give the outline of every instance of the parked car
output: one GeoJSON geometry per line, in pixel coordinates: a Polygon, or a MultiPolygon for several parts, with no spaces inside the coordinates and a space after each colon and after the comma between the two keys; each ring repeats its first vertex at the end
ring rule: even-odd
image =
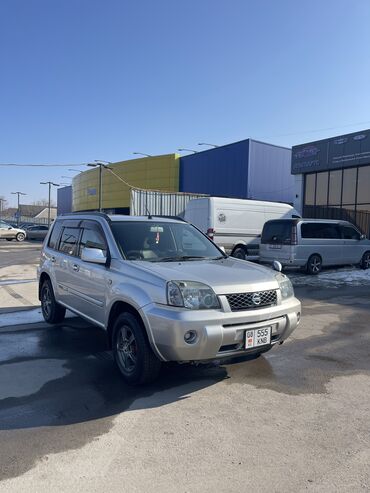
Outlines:
{"type": "Polygon", "coordinates": [[[130,383],[142,383],[154,380],[163,361],[200,361],[233,357],[248,354],[260,354],[283,342],[296,327],[300,319],[301,305],[294,295],[292,284],[286,276],[269,268],[228,257],[208,238],[191,225],[181,220],[153,217],[108,216],[100,213],[80,214],[74,213],[58,217],[43,245],[38,273],[39,283],[39,296],[45,321],[56,324],[64,319],[66,308],[106,330],[115,360],[124,378],[130,383]]]}
{"type": "Polygon", "coordinates": [[[26,228],[27,238],[31,240],[44,240],[47,234],[49,229],[48,226],[42,225],[32,225],[34,226],[29,226],[26,228]]]}
{"type": "Polygon", "coordinates": [[[336,265],[357,264],[367,270],[370,266],[370,241],[350,222],[345,221],[310,219],[287,219],[283,220],[272,220],[267,222],[263,229],[260,250],[260,263],[270,263],[277,259],[284,266],[298,267],[304,269],[310,274],[317,274],[321,271],[322,267],[336,265]]]}
{"type": "Polygon", "coordinates": [[[26,237],[26,233],[24,229],[14,227],[8,223],[2,220],[0,220],[0,239],[6,239],[7,241],[11,241],[15,239],[19,242],[20,242],[24,241],[26,237]]]}
{"type": "Polygon", "coordinates": [[[227,253],[237,258],[244,259],[248,256],[254,256],[258,255],[261,234],[265,222],[272,219],[300,217],[299,213],[289,204],[254,200],[248,200],[214,197],[192,199],[186,206],[184,218],[206,234],[218,245],[224,248],[227,253]]]}

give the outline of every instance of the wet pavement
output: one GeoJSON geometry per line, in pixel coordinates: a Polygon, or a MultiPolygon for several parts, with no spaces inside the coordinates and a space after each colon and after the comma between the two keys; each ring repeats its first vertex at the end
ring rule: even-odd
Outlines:
{"type": "MultiPolygon", "coordinates": [[[[321,429],[317,442],[333,451],[338,449],[338,455],[326,460],[340,463],[342,452],[353,451],[346,440],[342,451],[343,432],[333,430],[332,443],[325,446],[325,435],[332,424],[324,420],[342,419],[355,420],[349,427],[357,426],[353,447],[364,442],[363,452],[369,453],[370,410],[368,397],[370,389],[370,296],[368,290],[361,287],[343,287],[338,291],[308,287],[295,290],[303,303],[302,323],[288,342],[257,359],[197,366],[169,364],[164,366],[158,382],[148,387],[133,388],[124,384],[107,349],[105,333],[79,318],[72,318],[55,327],[42,323],[0,329],[0,479],[13,481],[27,473],[39,484],[38,468],[48,471],[47,462],[51,455],[83,450],[85,446],[94,447],[101,437],[124,433],[130,415],[140,412],[142,421],[140,428],[150,433],[153,412],[171,413],[167,425],[161,421],[155,423],[161,430],[161,439],[174,428],[183,426],[184,416],[181,406],[190,406],[185,415],[190,428],[192,415],[215,423],[216,430],[227,429],[234,444],[232,450],[240,451],[241,462],[247,456],[251,433],[267,450],[276,445],[272,437],[279,425],[290,430],[285,443],[297,457],[308,453],[309,441],[293,442],[294,433],[308,433],[298,427],[309,425],[321,429]],[[238,420],[244,416],[257,423],[268,410],[272,413],[274,423],[265,419],[258,432],[242,428],[235,443],[234,431],[225,420],[238,420]],[[327,406],[328,397],[333,408],[327,416],[315,421],[319,409],[327,406]],[[336,393],[330,389],[337,380],[346,377],[346,385],[336,393]],[[298,399],[309,399],[310,405],[300,407],[301,417],[295,417],[298,399]],[[351,394],[353,390],[366,398],[362,403],[351,394]],[[127,423],[117,432],[117,421],[127,423]],[[221,415],[213,417],[215,405],[221,415]]],[[[203,425],[192,438],[196,441],[200,434],[208,449],[213,446],[214,431],[203,425]]],[[[355,469],[360,484],[367,484],[369,478],[355,469]]],[[[303,471],[294,485],[310,483],[303,471]]],[[[4,482],[11,492],[17,490],[19,483],[4,482]]],[[[139,454],[143,442],[131,437],[139,454]]],[[[320,466],[316,465],[307,477],[314,478],[320,466]]],[[[239,491],[235,476],[228,484],[239,491]]],[[[165,458],[167,445],[164,441],[160,454],[165,458]]],[[[219,485],[223,485],[223,474],[220,469],[219,485]]],[[[280,467],[290,469],[290,465],[283,462],[280,467]]],[[[242,481],[243,471],[237,477],[242,481]]],[[[185,460],[193,461],[190,454],[185,460]]]]}

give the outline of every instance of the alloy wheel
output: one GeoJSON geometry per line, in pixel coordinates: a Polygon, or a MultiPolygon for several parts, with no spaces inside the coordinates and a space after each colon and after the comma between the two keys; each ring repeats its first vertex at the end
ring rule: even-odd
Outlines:
{"type": "Polygon", "coordinates": [[[42,309],[45,319],[49,318],[51,311],[52,300],[50,290],[48,286],[45,286],[42,291],[42,309]]]}
{"type": "Polygon", "coordinates": [[[310,266],[313,273],[319,273],[321,269],[321,260],[317,257],[313,257],[310,263],[310,266]]]}
{"type": "Polygon", "coordinates": [[[137,363],[137,345],[135,337],[133,332],[129,326],[122,326],[119,330],[117,337],[117,355],[121,364],[123,368],[127,373],[131,373],[135,370],[137,363]]]}

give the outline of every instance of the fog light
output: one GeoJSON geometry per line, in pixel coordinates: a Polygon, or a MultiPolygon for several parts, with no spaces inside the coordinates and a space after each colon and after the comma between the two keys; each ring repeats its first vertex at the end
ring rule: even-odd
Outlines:
{"type": "Polygon", "coordinates": [[[189,330],[191,331],[187,331],[184,335],[184,339],[186,343],[191,344],[195,342],[196,342],[197,338],[197,332],[193,330],[189,330]]]}

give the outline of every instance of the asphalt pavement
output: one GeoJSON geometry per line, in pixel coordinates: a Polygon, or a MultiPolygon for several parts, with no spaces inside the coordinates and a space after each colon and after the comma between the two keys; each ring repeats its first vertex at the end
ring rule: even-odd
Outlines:
{"type": "Polygon", "coordinates": [[[214,363],[207,366],[165,365],[157,383],[143,388],[131,388],[124,384],[107,350],[104,332],[77,318],[68,319],[55,328],[44,323],[0,328],[0,488],[2,492],[101,491],[163,492],[266,491],[283,492],[314,491],[370,491],[370,335],[369,331],[370,303],[368,287],[344,285],[337,289],[316,286],[298,287],[296,293],[303,303],[303,319],[290,340],[258,359],[227,364],[214,363]]]}

